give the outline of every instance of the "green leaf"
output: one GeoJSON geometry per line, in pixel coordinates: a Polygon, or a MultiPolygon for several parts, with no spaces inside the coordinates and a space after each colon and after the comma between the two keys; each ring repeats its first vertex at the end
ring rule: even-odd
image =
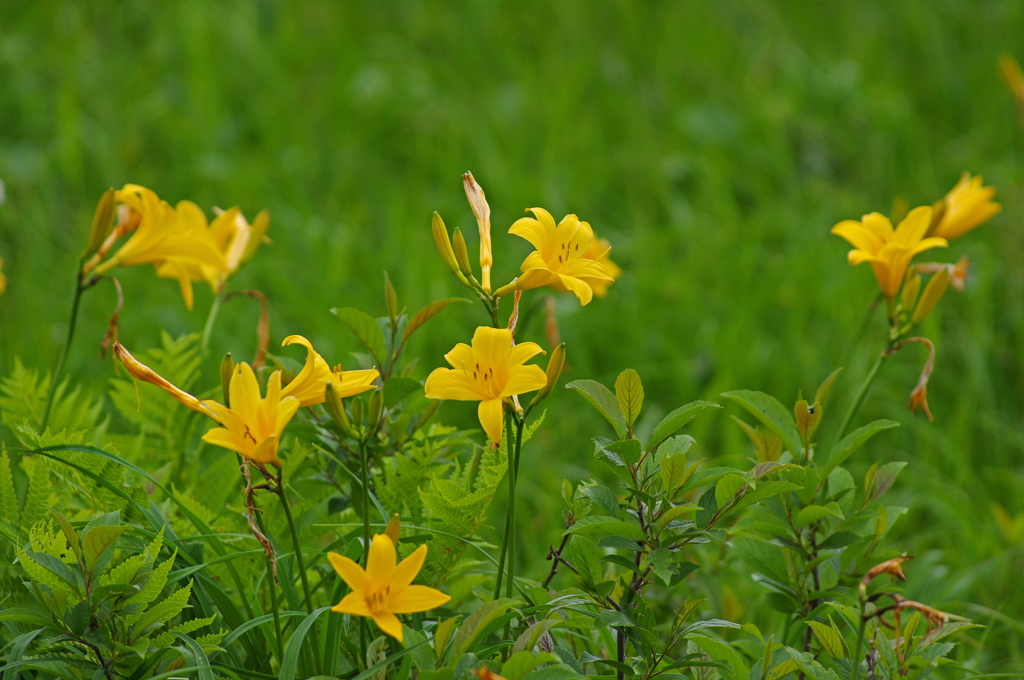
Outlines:
{"type": "Polygon", "coordinates": [[[625,439],[607,444],[601,447],[606,456],[614,463],[618,465],[618,461],[625,463],[634,465],[639,462],[642,454],[642,449],[639,440],[633,439],[625,439]]]}
{"type": "Polygon", "coordinates": [[[563,535],[570,535],[585,531],[589,534],[608,535],[616,535],[642,542],[645,538],[643,531],[636,525],[623,521],[611,516],[588,516],[579,520],[566,530],[563,535]]]}
{"type": "Polygon", "coordinates": [[[821,550],[826,550],[842,548],[852,544],[862,538],[854,532],[843,530],[829,536],[816,547],[821,550]]]}
{"type": "Polygon", "coordinates": [[[801,451],[799,444],[801,440],[791,413],[775,398],[762,392],[749,390],[738,390],[724,393],[722,395],[735,401],[745,408],[773,432],[782,439],[784,445],[794,455],[801,451]]]}
{"type": "Polygon", "coordinates": [[[795,519],[795,525],[798,529],[803,528],[814,522],[818,521],[827,517],[842,517],[842,514],[833,508],[819,505],[809,505],[799,511],[795,519]]]}
{"type": "Polygon", "coordinates": [[[315,623],[317,618],[330,609],[330,605],[318,609],[309,614],[296,628],[288,642],[282,659],[278,676],[279,680],[294,680],[296,673],[300,653],[306,636],[315,623]]]}
{"type": "Polygon", "coordinates": [[[695,634],[687,638],[709,655],[713,660],[724,662],[730,666],[730,670],[722,669],[722,673],[732,680],[748,680],[750,673],[749,668],[743,663],[742,659],[731,646],[723,642],[699,634],[695,634]]]}
{"type": "Polygon", "coordinates": [[[831,657],[838,659],[846,659],[848,655],[845,642],[840,633],[830,619],[831,625],[816,621],[806,621],[805,623],[812,629],[815,636],[831,657]]]}
{"type": "Polygon", "coordinates": [[[367,350],[381,368],[387,359],[386,344],[383,332],[376,320],[367,314],[359,310],[351,308],[334,308],[330,310],[341,319],[367,350]]]}
{"type": "Polygon", "coordinates": [[[759,483],[755,489],[750,490],[733,506],[732,511],[734,512],[771,497],[785,492],[797,490],[803,488],[799,485],[785,481],[770,481],[759,483]]]}
{"type": "Polygon", "coordinates": [[[572,536],[567,547],[569,561],[577,570],[579,579],[585,588],[592,590],[596,588],[597,583],[602,581],[603,568],[598,558],[599,553],[591,542],[582,534],[572,536]]]}
{"type": "Polygon", "coordinates": [[[74,530],[68,519],[62,514],[53,508],[49,508],[51,512],[57,520],[67,541],[69,546],[77,556],[81,556],[81,546],[78,533],[74,530]]]}
{"type": "Polygon", "coordinates": [[[839,373],[844,369],[838,368],[825,379],[816,392],[815,401],[816,404],[824,405],[827,401],[829,395],[833,385],[839,373]]]}
{"type": "Polygon", "coordinates": [[[566,384],[566,388],[578,391],[581,395],[605,417],[612,426],[620,439],[625,439],[627,435],[627,428],[625,419],[619,407],[617,398],[607,387],[593,380],[581,379],[566,384]]]}
{"type": "Polygon", "coordinates": [[[587,486],[583,488],[583,493],[589,498],[604,509],[611,515],[615,515],[619,510],[619,505],[617,496],[612,490],[606,487],[597,485],[587,486]]]}
{"type": "Polygon", "coordinates": [[[69,585],[77,587],[79,580],[71,569],[58,558],[44,553],[34,552],[21,553],[35,562],[56,576],[69,585]]]}
{"type": "Polygon", "coordinates": [[[505,613],[518,600],[511,598],[501,598],[484,604],[479,607],[471,614],[467,618],[456,634],[452,644],[452,648],[448,658],[454,661],[461,659],[477,639],[493,621],[505,613]]]}
{"type": "Polygon", "coordinates": [[[113,547],[119,536],[131,527],[123,526],[100,525],[92,528],[85,534],[82,543],[82,549],[87,570],[92,570],[100,561],[104,554],[113,547]]]}
{"type": "Polygon", "coordinates": [[[447,307],[453,304],[463,302],[470,302],[469,300],[457,297],[453,297],[432,302],[421,309],[410,319],[403,333],[402,338],[403,343],[421,326],[432,317],[447,307]]]}
{"type": "Polygon", "coordinates": [[[842,464],[867,441],[876,434],[884,430],[899,426],[898,422],[883,419],[874,421],[859,428],[846,436],[835,445],[830,454],[820,473],[821,478],[825,478],[837,467],[842,464]]]}
{"type": "Polygon", "coordinates": [[[722,408],[719,404],[707,401],[695,401],[674,410],[664,417],[655,427],[647,447],[648,451],[654,451],[665,439],[697,417],[713,409],[722,408]]]}
{"type": "Polygon", "coordinates": [[[384,384],[384,402],[387,408],[392,408],[408,396],[423,389],[423,385],[420,381],[407,377],[395,376],[387,379],[384,384]]]}
{"type": "Polygon", "coordinates": [[[643,404],[644,392],[640,377],[634,369],[625,369],[618,377],[615,383],[616,398],[620,410],[626,421],[627,427],[630,432],[634,423],[639,415],[643,404]]]}
{"type": "Polygon", "coordinates": [[[598,628],[611,626],[620,627],[632,627],[636,625],[626,612],[610,609],[603,609],[594,620],[593,625],[598,628]]]}
{"type": "Polygon", "coordinates": [[[765,677],[765,680],[779,680],[785,676],[798,670],[799,668],[796,662],[791,659],[785,659],[785,660],[773,667],[765,677]]]}
{"type": "Polygon", "coordinates": [[[684,485],[679,493],[686,493],[702,486],[713,484],[729,474],[735,473],[742,474],[742,471],[734,468],[724,467],[715,467],[696,472],[684,485]]]}
{"type": "Polygon", "coordinates": [[[647,560],[648,565],[654,573],[666,586],[670,585],[673,574],[671,569],[672,563],[672,555],[669,550],[663,548],[659,548],[654,550],[648,555],[647,560]]]}
{"type": "Polygon", "coordinates": [[[685,453],[677,453],[662,458],[660,465],[660,473],[663,484],[667,492],[671,493],[677,484],[682,480],[687,468],[687,464],[685,453]]]}
{"type": "Polygon", "coordinates": [[[716,485],[716,502],[718,507],[724,507],[737,491],[744,487],[745,483],[743,476],[736,474],[729,474],[722,478],[716,485]]]}

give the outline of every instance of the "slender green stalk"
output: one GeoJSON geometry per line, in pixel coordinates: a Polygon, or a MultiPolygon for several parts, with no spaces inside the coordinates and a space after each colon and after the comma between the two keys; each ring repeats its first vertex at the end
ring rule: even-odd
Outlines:
{"type": "Polygon", "coordinates": [[[49,387],[46,405],[40,426],[40,430],[45,432],[46,426],[51,410],[56,389],[63,372],[75,331],[78,312],[82,293],[84,289],[80,272],[76,276],[75,289],[72,302],[67,336],[49,387]]]}
{"type": "MultiPolygon", "coordinates": [[[[283,637],[279,614],[279,606],[277,592],[277,585],[275,581],[275,571],[271,559],[269,555],[265,555],[267,566],[267,572],[271,599],[271,603],[277,643],[277,651],[279,663],[283,658],[283,637]]],[[[254,513],[258,526],[265,536],[266,534],[266,529],[259,513],[254,513]]]]}
{"type": "Polygon", "coordinates": [[[216,293],[204,326],[201,343],[201,352],[205,355],[208,350],[210,340],[215,323],[223,298],[222,293],[216,293]]]}
{"type": "Polygon", "coordinates": [[[513,463],[511,471],[512,487],[512,493],[510,503],[510,532],[508,566],[508,579],[506,587],[506,597],[512,597],[514,590],[514,581],[516,546],[516,491],[523,425],[523,421],[519,420],[516,424],[516,431],[513,463]]]}
{"type": "Polygon", "coordinates": [[[851,659],[852,666],[850,680],[857,680],[859,673],[861,651],[864,641],[866,624],[867,622],[864,616],[863,604],[862,603],[861,614],[861,620],[856,641],[851,659]]]}
{"type": "MultiPolygon", "coordinates": [[[[302,548],[299,537],[280,476],[278,476],[278,492],[294,544],[298,570],[303,588],[307,610],[311,615],[314,610],[314,604],[311,595],[302,552],[302,548]]],[[[318,652],[314,654],[314,664],[319,675],[320,655],[319,657],[320,643],[317,629],[315,622],[311,628],[313,640],[313,648],[318,652]]]]}
{"type": "Polygon", "coordinates": [[[506,521],[497,564],[497,574],[494,595],[495,600],[499,597],[501,593],[510,537],[512,532],[512,525],[515,491],[512,448],[512,429],[511,412],[505,411],[505,427],[506,447],[509,452],[507,458],[507,476],[509,484],[509,504],[506,511],[506,521]]]}
{"type": "Polygon", "coordinates": [[[367,451],[364,445],[360,445],[360,479],[362,487],[362,494],[363,506],[362,510],[363,528],[364,554],[364,567],[368,566],[371,542],[369,513],[370,511],[369,466],[367,451]]]}
{"type": "Polygon", "coordinates": [[[875,379],[882,365],[889,356],[888,347],[885,351],[881,352],[858,390],[850,407],[845,416],[841,426],[835,438],[835,442],[838,442],[846,433],[853,419],[859,410],[871,385],[875,379]]]}

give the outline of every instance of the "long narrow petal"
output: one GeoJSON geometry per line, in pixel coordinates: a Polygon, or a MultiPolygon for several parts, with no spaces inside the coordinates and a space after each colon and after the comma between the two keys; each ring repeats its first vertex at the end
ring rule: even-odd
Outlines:
{"type": "Polygon", "coordinates": [[[391,538],[384,534],[378,534],[373,536],[369,553],[366,572],[371,584],[371,588],[378,589],[389,582],[396,565],[396,550],[391,538]]]}
{"type": "Polygon", "coordinates": [[[500,398],[481,401],[478,410],[478,417],[483,428],[494,443],[500,443],[502,439],[502,417],[503,413],[502,402],[500,398]]]}
{"type": "Polygon", "coordinates": [[[508,360],[509,366],[519,366],[538,354],[545,354],[544,350],[537,344],[532,342],[524,342],[514,346],[511,351],[508,360]]]}
{"type": "Polygon", "coordinates": [[[459,343],[450,351],[444,355],[446,359],[453,368],[458,369],[462,369],[466,366],[472,364],[473,360],[473,352],[472,347],[464,343],[459,343]]]}
{"type": "Polygon", "coordinates": [[[930,227],[933,209],[929,206],[921,206],[911,210],[907,216],[899,223],[894,235],[894,241],[907,246],[913,246],[923,238],[930,227]]]}
{"type": "Polygon", "coordinates": [[[275,433],[279,436],[286,426],[300,407],[300,401],[293,397],[286,397],[281,399],[275,410],[275,433]]]}
{"type": "Polygon", "coordinates": [[[489,367],[497,368],[507,366],[512,347],[512,333],[507,329],[498,329],[480,325],[476,330],[473,337],[472,344],[475,362],[479,362],[480,366],[473,365],[474,370],[485,370],[489,367]]]}
{"type": "Polygon", "coordinates": [[[893,227],[889,218],[877,212],[873,212],[863,216],[862,221],[867,230],[880,240],[880,242],[885,243],[892,239],[894,232],[893,227]]]}
{"type": "Polygon", "coordinates": [[[874,253],[881,249],[883,242],[879,237],[865,227],[863,223],[852,220],[845,220],[838,223],[831,229],[831,233],[839,236],[843,238],[856,248],[867,253],[874,253]]]}
{"type": "Polygon", "coordinates": [[[913,247],[912,254],[917,254],[933,248],[944,248],[948,247],[948,242],[946,238],[936,237],[930,237],[922,240],[913,247]]]}
{"type": "Polygon", "coordinates": [[[586,282],[581,279],[570,276],[560,276],[559,278],[562,285],[575,294],[582,305],[586,305],[592,300],[593,292],[591,288],[586,282]]]}
{"type": "Polygon", "coordinates": [[[237,432],[223,428],[213,428],[202,436],[202,440],[208,443],[225,448],[250,458],[255,445],[252,441],[247,440],[237,432]]]}
{"type": "Polygon", "coordinates": [[[396,567],[392,577],[392,592],[399,588],[403,588],[407,586],[411,583],[422,568],[427,552],[427,545],[425,544],[420,546],[401,562],[396,567]]]}
{"type": "Polygon", "coordinates": [[[525,269],[515,282],[516,288],[520,290],[526,290],[543,287],[558,281],[558,276],[545,266],[543,267],[529,268],[525,269]]]}
{"type": "Polygon", "coordinates": [[[549,234],[538,220],[530,217],[523,217],[514,222],[509,231],[510,234],[516,235],[525,239],[533,245],[538,251],[542,250],[549,239],[553,238],[553,234],[549,234]]]}
{"type": "Polygon", "coordinates": [[[395,614],[402,614],[422,612],[438,607],[450,601],[450,596],[436,589],[420,585],[411,585],[404,588],[396,594],[391,596],[389,600],[389,607],[395,614]]]}
{"type": "Polygon", "coordinates": [[[506,384],[499,396],[505,397],[527,393],[541,389],[547,384],[546,372],[538,366],[532,365],[517,366],[509,370],[506,384]]]}
{"type": "Polygon", "coordinates": [[[272,434],[265,438],[257,444],[249,457],[260,463],[273,463],[278,460],[277,456],[278,444],[278,438],[276,434],[272,434]]]}
{"type": "Polygon", "coordinates": [[[339,613],[343,613],[367,617],[373,616],[372,615],[366,603],[366,593],[362,590],[354,590],[347,595],[336,605],[332,607],[332,611],[339,613]]]}
{"type": "Polygon", "coordinates": [[[852,250],[848,252],[848,264],[852,265],[856,265],[866,262],[880,261],[878,257],[874,256],[863,250],[852,250]]]}
{"type": "Polygon", "coordinates": [[[334,384],[339,388],[339,397],[345,397],[352,396],[363,393],[370,390],[375,389],[374,381],[379,376],[379,372],[375,369],[362,369],[358,370],[343,371],[341,375],[341,379],[334,384]]]}
{"type": "Polygon", "coordinates": [[[236,365],[230,384],[229,392],[231,409],[236,412],[248,423],[254,423],[257,418],[257,410],[260,399],[260,393],[259,386],[253,371],[247,363],[242,362],[236,365]]]}
{"type": "Polygon", "coordinates": [[[400,621],[393,613],[387,612],[381,612],[373,614],[373,618],[378,627],[387,634],[395,638],[400,642],[403,642],[403,629],[400,621]]]}
{"type": "Polygon", "coordinates": [[[475,383],[468,379],[463,369],[447,369],[439,366],[428,377],[425,384],[425,393],[427,398],[464,401],[475,401],[487,397],[475,383]]]}
{"type": "Polygon", "coordinates": [[[365,571],[361,566],[351,559],[335,552],[329,552],[328,557],[329,561],[336,572],[349,587],[353,590],[365,589],[369,584],[369,580],[365,571]]]}

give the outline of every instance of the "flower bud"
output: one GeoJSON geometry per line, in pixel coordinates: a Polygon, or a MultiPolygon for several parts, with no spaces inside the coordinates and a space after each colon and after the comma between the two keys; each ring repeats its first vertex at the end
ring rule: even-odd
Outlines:
{"type": "Polygon", "coordinates": [[[393,543],[397,546],[399,541],[401,529],[400,517],[398,513],[394,513],[386,526],[384,533],[391,539],[393,543]]]}
{"type": "Polygon", "coordinates": [[[457,226],[453,232],[452,244],[455,256],[455,260],[461,273],[468,278],[473,276],[466,243],[460,230],[457,226]]]}
{"type": "Polygon", "coordinates": [[[325,393],[325,398],[324,405],[328,413],[332,419],[346,435],[358,439],[357,434],[354,430],[346,412],[338,391],[331,382],[327,382],[325,393]]]}
{"type": "Polygon", "coordinates": [[[913,324],[917,325],[924,321],[945,293],[950,282],[950,274],[949,269],[943,268],[933,275],[926,286],[914,311],[911,320],[913,324]]]}
{"type": "Polygon", "coordinates": [[[369,401],[368,424],[371,430],[375,428],[380,419],[383,408],[383,391],[379,389],[372,391],[369,401]]]}
{"type": "Polygon", "coordinates": [[[531,407],[537,404],[549,395],[556,385],[564,366],[565,360],[565,344],[564,342],[557,345],[552,351],[547,368],[546,373],[547,381],[545,385],[535,396],[530,404],[531,407]]]}
{"type": "Polygon", "coordinates": [[[932,235],[941,222],[945,214],[947,207],[947,202],[944,198],[937,201],[932,204],[932,215],[927,235],[932,235]]]}
{"type": "Polygon", "coordinates": [[[220,368],[220,376],[222,384],[222,388],[224,401],[224,405],[230,408],[230,385],[234,370],[235,363],[230,352],[228,352],[223,359],[220,368]]]}
{"type": "Polygon", "coordinates": [[[87,258],[99,249],[113,228],[113,218],[115,206],[115,190],[111,187],[101,196],[96,209],[87,247],[83,255],[83,259],[87,258]]]}
{"type": "Polygon", "coordinates": [[[482,282],[481,286],[488,294],[491,290],[490,274],[493,263],[490,214],[490,209],[483,190],[475,180],[472,173],[468,172],[463,175],[464,189],[478,224],[480,239],[480,262],[482,274],[482,282]]]}
{"type": "Polygon", "coordinates": [[[903,286],[901,293],[901,304],[904,311],[908,311],[913,309],[921,289],[921,277],[915,269],[911,269],[903,286]]]}
{"type": "Polygon", "coordinates": [[[447,268],[454,274],[462,278],[448,234],[446,227],[442,219],[438,213],[434,212],[432,220],[432,228],[435,244],[447,268]]]}

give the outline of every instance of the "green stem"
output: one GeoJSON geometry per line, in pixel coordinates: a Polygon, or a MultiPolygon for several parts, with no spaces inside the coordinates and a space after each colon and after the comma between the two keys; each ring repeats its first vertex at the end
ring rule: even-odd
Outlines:
{"type": "Polygon", "coordinates": [[[368,566],[371,542],[370,529],[370,521],[369,514],[370,510],[369,469],[368,456],[364,445],[360,445],[360,479],[362,487],[362,494],[363,506],[362,510],[363,528],[364,554],[364,566],[368,566]]]}
{"type": "Polygon", "coordinates": [[[80,304],[81,295],[84,289],[80,272],[76,277],[75,291],[73,297],[67,336],[53,376],[49,387],[46,405],[39,430],[44,432],[52,406],[57,386],[62,375],[75,331],[78,311],[80,304]]]}
{"type": "MultiPolygon", "coordinates": [[[[278,475],[278,492],[293,541],[299,573],[303,589],[307,610],[311,615],[314,610],[314,606],[311,595],[302,552],[302,548],[280,475],[278,475]]],[[[315,653],[313,655],[318,675],[320,673],[320,642],[315,622],[311,628],[315,653]]]]}
{"type": "Polygon", "coordinates": [[[871,385],[875,379],[882,365],[889,355],[888,347],[885,351],[881,352],[858,390],[850,407],[845,416],[841,426],[835,438],[836,444],[845,435],[853,419],[859,410],[871,385]]]}
{"type": "Polygon", "coordinates": [[[201,351],[204,355],[207,353],[211,336],[223,297],[219,291],[215,296],[209,312],[208,317],[204,326],[201,343],[201,351]]]}
{"type": "Polygon", "coordinates": [[[856,641],[851,659],[852,666],[850,680],[857,680],[859,675],[860,663],[860,657],[863,644],[866,625],[867,621],[864,617],[864,609],[862,603],[861,614],[861,620],[856,641]]]}
{"type": "Polygon", "coordinates": [[[510,505],[510,521],[509,526],[510,532],[508,566],[508,580],[506,586],[506,597],[512,597],[514,590],[514,581],[516,546],[516,490],[523,425],[523,421],[519,420],[516,424],[516,431],[514,451],[514,458],[512,458],[511,479],[512,479],[510,505]]]}
{"type": "MultiPolygon", "coordinates": [[[[273,617],[277,642],[277,650],[279,662],[283,659],[283,637],[279,614],[279,606],[273,564],[269,555],[265,555],[267,566],[267,573],[269,584],[273,617]]],[[[261,515],[257,512],[255,516],[258,526],[265,536],[266,530],[261,515]]]]}
{"type": "Polygon", "coordinates": [[[495,600],[499,597],[501,593],[509,543],[512,531],[511,524],[514,511],[513,507],[515,494],[515,483],[513,466],[512,443],[512,425],[511,412],[505,411],[505,427],[506,447],[509,452],[507,456],[507,474],[509,485],[509,504],[506,511],[506,521],[497,563],[497,574],[494,595],[495,600]]]}

